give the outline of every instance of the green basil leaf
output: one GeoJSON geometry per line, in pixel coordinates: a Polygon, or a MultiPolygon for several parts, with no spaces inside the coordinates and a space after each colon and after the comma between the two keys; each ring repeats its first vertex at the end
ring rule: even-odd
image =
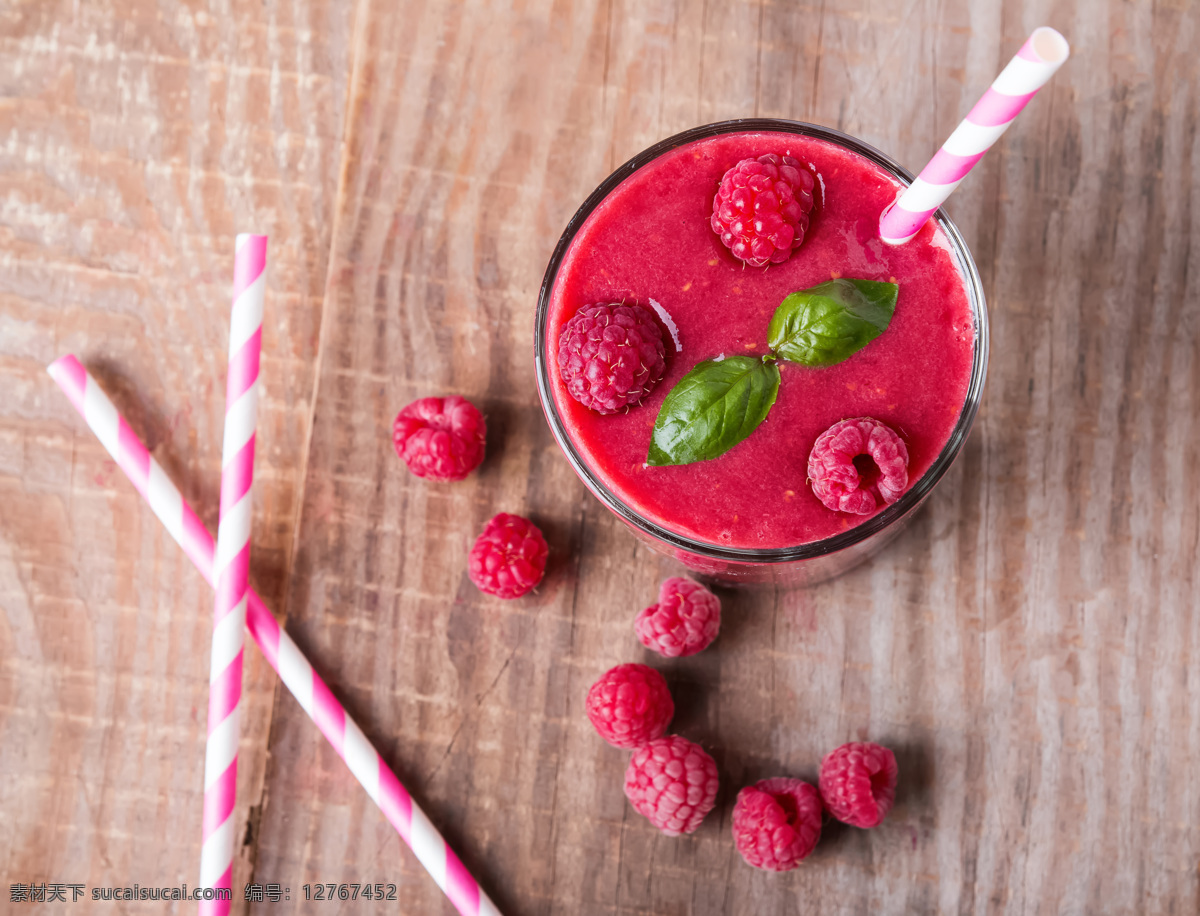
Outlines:
{"type": "Polygon", "coordinates": [[[719,361],[710,360],[699,363],[673,388],[664,401],[654,426],[647,462],[651,466],[684,465],[717,457],[745,439],[761,424],[776,399],[780,382],[778,366],[759,357],[734,356],[719,361]]]}
{"type": "Polygon", "coordinates": [[[898,294],[898,284],[854,279],[836,279],[787,296],[775,312],[769,326],[769,346],[782,357],[811,367],[830,366],[841,362],[860,350],[886,330],[894,313],[898,294]]]}

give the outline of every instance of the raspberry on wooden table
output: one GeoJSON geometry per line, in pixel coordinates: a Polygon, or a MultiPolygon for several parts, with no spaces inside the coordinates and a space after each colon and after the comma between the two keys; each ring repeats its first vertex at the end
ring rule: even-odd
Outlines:
{"type": "Polygon", "coordinates": [[[719,786],[719,779],[715,760],[698,745],[680,736],[668,736],[651,741],[634,750],[625,774],[624,790],[633,807],[667,836],[676,836],[694,832],[714,806],[719,786]]]}
{"type": "Polygon", "coordinates": [[[602,414],[611,414],[640,403],[663,377],[665,370],[665,348],[661,330],[650,310],[638,304],[614,304],[585,305],[565,324],[560,336],[557,356],[560,372],[569,394],[581,404],[602,414]]]}
{"type": "Polygon", "coordinates": [[[815,495],[828,509],[861,515],[870,514],[883,504],[890,505],[898,500],[908,485],[908,452],[904,442],[890,427],[873,418],[862,417],[840,421],[829,428],[818,437],[809,456],[808,477],[815,495]]]}
{"type": "Polygon", "coordinates": [[[406,406],[394,420],[393,441],[398,455],[416,476],[441,481],[455,481],[463,479],[483,461],[485,448],[486,426],[482,413],[470,402],[461,396],[454,395],[443,398],[433,397],[420,399],[406,406]]]}
{"type": "Polygon", "coordinates": [[[794,868],[813,851],[819,838],[822,820],[822,803],[816,787],[797,779],[776,778],[761,781],[740,791],[732,814],[732,830],[736,847],[746,862],[754,867],[772,871],[785,871],[794,868]]]}
{"type": "Polygon", "coordinates": [[[894,802],[898,773],[898,768],[893,751],[873,743],[847,743],[829,753],[822,761],[819,778],[820,793],[826,807],[835,818],[852,826],[869,829],[881,823],[891,809],[894,802]]]}
{"type": "Polygon", "coordinates": [[[670,577],[661,585],[658,603],[646,608],[638,614],[635,620],[635,631],[642,644],[666,657],[681,657],[693,655],[703,650],[716,638],[720,624],[720,601],[711,591],[688,579],[681,577],[670,577]]]}
{"type": "Polygon", "coordinates": [[[732,254],[753,268],[786,261],[802,243],[809,224],[809,215],[813,206],[814,176],[793,157],[769,154],[742,160],[724,174],[713,202],[711,227],[732,254]]]}
{"type": "Polygon", "coordinates": [[[662,735],[674,714],[674,703],[664,678],[658,671],[645,665],[631,663],[613,667],[592,685],[587,696],[586,707],[587,716],[601,737],[615,747],[634,748],[662,735]]]}
{"type": "Polygon", "coordinates": [[[469,578],[482,591],[508,600],[522,596],[539,584],[544,574],[548,553],[548,546],[540,530],[529,519],[501,512],[490,520],[475,542],[469,554],[469,578]]]}

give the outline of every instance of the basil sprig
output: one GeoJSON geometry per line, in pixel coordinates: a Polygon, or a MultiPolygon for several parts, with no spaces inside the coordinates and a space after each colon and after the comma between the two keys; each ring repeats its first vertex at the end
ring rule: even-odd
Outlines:
{"type": "Polygon", "coordinates": [[[773,361],[778,357],[814,368],[841,363],[876,339],[888,326],[896,308],[898,285],[894,283],[840,278],[788,295],[776,310],[769,325],[768,340],[772,352],[764,357],[738,356],[698,363],[666,396],[655,423],[647,459],[649,466],[684,465],[718,457],[748,437],[765,419],[778,394],[781,373],[773,361]]]}
{"type": "Polygon", "coordinates": [[[898,294],[898,284],[854,279],[836,279],[787,296],[772,316],[768,333],[769,346],[783,358],[812,367],[830,366],[841,362],[860,350],[886,330],[894,313],[898,294]]]}
{"type": "Polygon", "coordinates": [[[743,440],[761,424],[776,399],[780,381],[779,368],[760,357],[734,356],[721,360],[709,360],[699,363],[673,388],[664,401],[654,427],[647,462],[651,466],[683,465],[718,457],[743,440]]]}

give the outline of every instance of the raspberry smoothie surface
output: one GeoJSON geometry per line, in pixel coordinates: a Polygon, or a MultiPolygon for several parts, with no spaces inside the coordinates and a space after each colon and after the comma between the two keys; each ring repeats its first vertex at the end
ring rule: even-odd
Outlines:
{"type": "Polygon", "coordinates": [[[669,151],[631,174],[593,211],[573,239],[556,276],[549,303],[546,351],[555,354],[563,326],[583,305],[638,302],[664,314],[665,377],[639,405],[608,416],[588,409],[568,395],[555,359],[546,360],[554,400],[568,436],[592,472],[628,507],[663,528],[716,546],[759,549],[791,548],[839,534],[872,517],[833,511],[821,503],[808,483],[808,457],[818,436],[838,421],[863,416],[882,421],[901,435],[909,453],[909,488],[925,474],[946,444],[962,411],[971,379],[976,328],[965,283],[947,236],[932,220],[906,246],[890,247],[879,239],[879,215],[901,186],[888,172],[858,154],[826,141],[777,131],[722,134],[669,151]],[[895,313],[887,329],[863,349],[837,365],[815,369],[779,359],[781,378],[777,400],[765,421],[750,436],[719,457],[682,466],[648,467],[646,459],[654,424],[666,394],[700,361],[726,356],[766,354],[770,318],[786,296],[838,277],[895,282],[900,287],[895,313]],[[784,263],[748,268],[725,248],[710,226],[714,196],[723,174],[740,160],[769,153],[793,156],[819,176],[811,219],[802,245],[784,263]]]}

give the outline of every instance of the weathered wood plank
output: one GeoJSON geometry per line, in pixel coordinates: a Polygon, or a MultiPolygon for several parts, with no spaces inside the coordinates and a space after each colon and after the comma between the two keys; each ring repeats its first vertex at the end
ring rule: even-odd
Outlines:
{"type": "MultiPolygon", "coordinates": [[[[1199,799],[1184,775],[1200,741],[1194,679],[1200,622],[1194,603],[1198,518],[1195,490],[1198,301],[1186,266],[1193,253],[1196,68],[1185,51],[1196,25],[1189,9],[1121,5],[1098,17],[969,2],[898,11],[875,4],[612,3],[591,5],[370,4],[365,15],[331,283],[291,624],[504,907],[519,913],[763,913],[804,906],[835,912],[1175,912],[1196,907],[1199,799]],[[586,686],[609,665],[642,657],[629,621],[672,567],[640,546],[574,483],[543,428],[534,396],[528,332],[544,260],[575,205],[608,170],[656,139],[699,122],[755,114],[813,119],[860,135],[918,168],[1030,30],[1046,19],[1073,36],[1076,56],[950,204],[979,260],[993,308],[993,371],[980,424],[960,463],[901,542],[859,572],[807,592],[727,594],[727,626],[715,651],[664,667],[679,697],[675,728],[714,750],[725,784],[717,811],[693,838],[663,839],[626,806],[619,787],[626,756],[600,744],[581,714],[586,686]],[[736,787],[771,774],[814,776],[821,755],[839,742],[863,736],[896,746],[904,775],[898,805],[885,827],[868,834],[831,825],[811,864],[784,877],[756,873],[739,861],[727,832],[736,787]],[[389,451],[388,422],[408,399],[440,391],[461,392],[484,404],[494,428],[492,453],[479,476],[456,486],[431,486],[408,476],[389,451]],[[464,579],[466,547],[484,520],[499,509],[526,511],[547,525],[557,560],[541,594],[514,605],[483,598],[464,579]]],[[[281,700],[259,870],[291,881],[372,880],[394,868],[413,912],[447,907],[353,785],[314,802],[336,764],[286,698],[281,700]],[[283,763],[318,756],[319,770],[283,763]]]]}
{"type": "MultiPolygon", "coordinates": [[[[72,350],[95,374],[213,530],[216,522],[233,239],[238,230],[271,234],[254,532],[254,583],[269,603],[279,604],[288,572],[308,425],[344,108],[350,11],[335,3],[289,2],[179,5],[113,0],[99,4],[27,3],[7,8],[0,31],[2,217],[0,300],[0,628],[0,872],[7,882],[84,882],[90,886],[173,885],[197,882],[212,595],[45,373],[49,361],[72,350]]],[[[237,820],[240,838],[259,807],[275,678],[255,651],[248,650],[237,820]]],[[[249,878],[253,846],[242,849],[234,882],[249,878]]]]}

